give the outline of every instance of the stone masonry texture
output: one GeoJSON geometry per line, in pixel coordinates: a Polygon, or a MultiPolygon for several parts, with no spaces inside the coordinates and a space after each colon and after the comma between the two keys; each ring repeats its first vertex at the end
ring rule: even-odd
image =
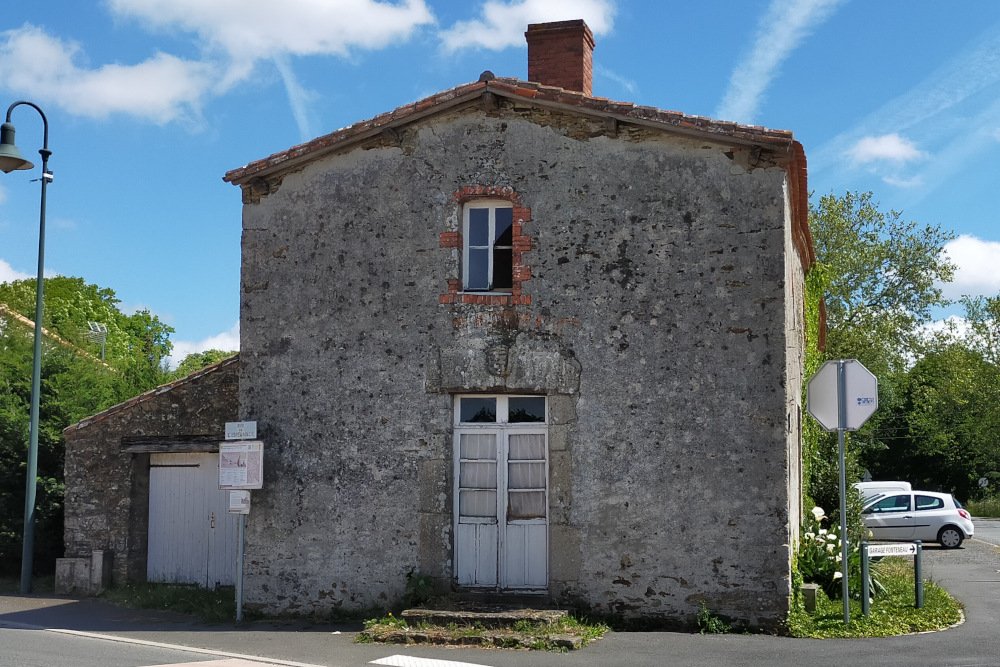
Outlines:
{"type": "MultiPolygon", "coordinates": [[[[387,139],[383,136],[320,157],[283,176],[267,195],[248,199],[243,215],[239,418],[256,420],[265,448],[264,489],[255,492],[247,529],[246,605],[271,612],[314,613],[390,606],[401,600],[409,572],[452,583],[453,394],[466,392],[544,394],[549,402],[549,596],[553,601],[583,605],[598,613],[691,621],[702,603],[718,614],[763,627],[781,622],[789,605],[793,531],[799,520],[799,435],[802,352],[802,269],[792,243],[787,174],[781,167],[739,165],[728,146],[633,125],[614,127],[582,116],[504,101],[491,107],[474,103],[412,122],[387,139]],[[474,304],[459,298],[462,205],[454,194],[476,188],[502,194],[526,212],[519,243],[521,298],[474,304]]],[[[117,531],[130,507],[128,489],[109,489],[117,500],[110,513],[89,509],[97,500],[77,499],[84,508],[66,520],[74,548],[138,549],[117,531]]],[[[67,467],[68,481],[111,453],[81,444],[67,467]]]]}

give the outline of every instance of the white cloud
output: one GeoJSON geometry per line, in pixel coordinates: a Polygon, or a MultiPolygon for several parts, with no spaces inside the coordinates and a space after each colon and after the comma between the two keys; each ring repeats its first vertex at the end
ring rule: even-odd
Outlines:
{"type": "Polygon", "coordinates": [[[881,161],[886,161],[901,164],[924,157],[924,153],[918,149],[914,143],[896,133],[861,137],[846,153],[855,164],[864,164],[881,161]]]}
{"type": "Polygon", "coordinates": [[[1000,273],[997,269],[1000,264],[1000,242],[988,241],[968,235],[962,235],[946,244],[944,252],[957,267],[953,282],[941,286],[946,296],[953,299],[965,295],[974,296],[978,295],[993,296],[1000,294],[1000,273]]]}
{"type": "Polygon", "coordinates": [[[14,93],[29,93],[34,98],[78,115],[99,118],[118,113],[136,116],[163,124],[196,112],[202,97],[210,87],[213,76],[211,67],[203,63],[183,60],[165,53],[157,53],[144,62],[132,65],[113,64],[90,69],[79,66],[76,61],[84,59],[78,44],[61,40],[30,24],[20,28],[0,33],[0,85],[14,93]]]}
{"type": "Polygon", "coordinates": [[[617,84],[633,96],[638,92],[638,87],[635,81],[622,76],[609,68],[599,65],[594,65],[594,72],[600,76],[608,79],[617,84]]]}
{"type": "Polygon", "coordinates": [[[275,56],[274,62],[283,82],[300,136],[303,141],[307,140],[313,137],[309,119],[309,103],[316,98],[316,94],[302,87],[294,73],[286,57],[282,56],[275,56]]]}
{"type": "Polygon", "coordinates": [[[27,274],[16,270],[7,262],[1,259],[0,260],[0,283],[5,283],[32,278],[36,277],[32,274],[27,274]]]}
{"type": "Polygon", "coordinates": [[[198,341],[172,340],[173,346],[171,355],[166,359],[169,369],[175,369],[186,356],[193,353],[214,349],[225,351],[238,351],[240,346],[240,335],[239,322],[237,322],[228,330],[198,341]]]}
{"type": "Polygon", "coordinates": [[[155,28],[183,30],[197,34],[202,40],[228,53],[234,60],[245,62],[272,58],[276,56],[347,55],[352,48],[374,49],[383,48],[409,38],[417,27],[435,22],[424,0],[405,0],[396,4],[374,0],[340,0],[336,2],[311,0],[210,0],[109,0],[108,5],[118,16],[133,17],[155,28]]]}
{"type": "Polygon", "coordinates": [[[483,5],[481,18],[458,22],[439,34],[445,51],[452,52],[466,48],[481,48],[496,50],[525,45],[524,33],[528,24],[557,21],[583,19],[594,34],[605,34],[611,30],[613,24],[614,8],[610,0],[519,0],[512,2],[503,2],[499,0],[488,0],[483,5]]]}
{"type": "Polygon", "coordinates": [[[906,189],[916,189],[924,186],[924,178],[920,176],[905,177],[899,176],[890,176],[892,175],[882,177],[882,181],[889,185],[899,188],[906,189]]]}
{"type": "Polygon", "coordinates": [[[753,45],[750,50],[737,65],[731,75],[728,89],[715,113],[716,117],[746,123],[753,122],[765,91],[788,56],[807,38],[814,28],[825,20],[844,0],[773,0],[759,22],[753,45]]]}

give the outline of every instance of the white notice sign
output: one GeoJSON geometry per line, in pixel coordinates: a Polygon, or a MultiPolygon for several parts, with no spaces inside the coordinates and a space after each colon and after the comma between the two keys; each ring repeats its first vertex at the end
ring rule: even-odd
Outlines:
{"type": "Polygon", "coordinates": [[[868,545],[867,552],[869,557],[890,556],[911,556],[916,554],[916,545],[912,543],[898,543],[894,544],[888,544],[868,545]]]}
{"type": "Polygon", "coordinates": [[[257,437],[257,421],[244,421],[242,422],[225,422],[225,440],[255,440],[257,437]]]}
{"type": "Polygon", "coordinates": [[[233,514],[249,514],[250,504],[250,490],[231,490],[229,493],[229,500],[228,513],[233,514]]]}
{"type": "Polygon", "coordinates": [[[262,489],[262,454],[263,442],[256,441],[234,441],[220,443],[219,454],[219,489],[262,489]]]}

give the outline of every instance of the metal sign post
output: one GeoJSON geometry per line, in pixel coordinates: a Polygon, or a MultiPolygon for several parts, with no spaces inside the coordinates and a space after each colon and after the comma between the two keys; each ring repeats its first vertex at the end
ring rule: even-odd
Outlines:
{"type": "Polygon", "coordinates": [[[255,439],[257,434],[257,425],[255,421],[227,422],[225,426],[226,443],[220,444],[220,488],[230,489],[229,513],[239,513],[235,596],[237,624],[243,620],[243,580],[246,518],[249,513],[250,503],[250,489],[258,489],[262,487],[262,455],[263,443],[255,439]]]}
{"type": "Polygon", "coordinates": [[[845,431],[857,430],[878,408],[877,378],[856,359],[827,361],[807,383],[807,410],[827,431],[838,430],[839,491],[840,495],[840,520],[843,614],[845,625],[850,623],[848,572],[848,556],[849,550],[846,515],[846,498],[845,431]]]}

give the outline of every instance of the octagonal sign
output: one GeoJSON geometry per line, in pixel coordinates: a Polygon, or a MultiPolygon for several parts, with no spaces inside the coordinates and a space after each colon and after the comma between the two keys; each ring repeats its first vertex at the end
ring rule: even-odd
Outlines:
{"type": "Polygon", "coordinates": [[[878,403],[877,378],[856,359],[827,361],[807,383],[807,411],[828,431],[838,430],[841,426],[839,410],[838,379],[840,364],[844,367],[845,418],[843,424],[844,430],[858,430],[877,409],[878,403]]]}

